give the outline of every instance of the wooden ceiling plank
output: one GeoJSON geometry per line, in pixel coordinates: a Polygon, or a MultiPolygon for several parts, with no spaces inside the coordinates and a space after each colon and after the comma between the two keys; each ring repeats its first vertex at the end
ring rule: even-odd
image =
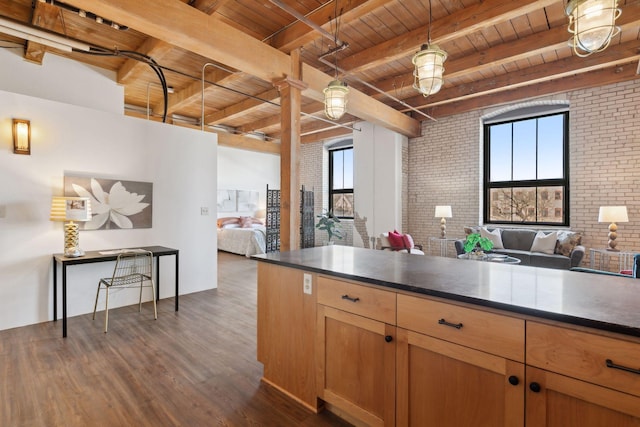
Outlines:
{"type": "MultiPolygon", "coordinates": [[[[247,133],[255,131],[261,131],[266,128],[272,127],[280,124],[280,114],[269,117],[263,118],[263,119],[248,123],[244,125],[237,128],[238,131],[247,133]]],[[[315,114],[323,110],[323,105],[319,103],[314,102],[307,105],[302,106],[301,112],[305,114],[315,114]]]]}
{"type": "MultiPolygon", "coordinates": [[[[439,44],[449,42],[481,30],[485,27],[509,20],[535,10],[557,2],[557,0],[522,0],[515,2],[506,2],[502,0],[488,0],[470,7],[457,11],[432,23],[432,43],[439,44]]],[[[409,55],[418,51],[421,45],[427,41],[427,27],[422,27],[355,54],[341,61],[341,67],[351,73],[358,73],[369,69],[409,55]]]]}
{"type": "Polygon", "coordinates": [[[425,110],[430,115],[436,119],[494,106],[550,95],[588,88],[601,86],[640,78],[636,73],[637,61],[621,66],[614,67],[548,81],[534,85],[519,88],[495,94],[491,94],[436,106],[425,110]]]}
{"type": "Polygon", "coordinates": [[[226,5],[230,4],[235,0],[195,0],[192,4],[192,6],[201,11],[209,15],[212,15],[221,8],[225,7],[226,5]]]}
{"type": "Polygon", "coordinates": [[[256,95],[256,98],[249,98],[239,103],[232,105],[214,113],[205,116],[205,124],[211,125],[220,123],[225,120],[231,119],[236,116],[247,113],[250,110],[263,106],[265,100],[270,101],[274,101],[279,99],[280,95],[277,89],[273,89],[256,95]]]}
{"type": "MultiPolygon", "coordinates": [[[[118,70],[117,75],[117,81],[121,84],[125,84],[137,80],[143,72],[147,69],[148,65],[140,61],[128,58],[118,70]]],[[[137,50],[138,52],[149,56],[158,62],[174,48],[171,44],[165,42],[149,36],[137,50]]]]}
{"type": "Polygon", "coordinates": [[[600,69],[613,67],[640,59],[640,53],[637,48],[637,42],[632,41],[619,45],[611,46],[604,52],[584,58],[573,56],[548,64],[544,63],[525,68],[521,70],[496,77],[474,82],[468,85],[459,85],[455,87],[443,90],[429,98],[415,97],[405,101],[421,109],[432,106],[454,102],[465,99],[537,84],[554,79],[559,79],[600,69]]]}
{"type": "MultiPolygon", "coordinates": [[[[157,0],[152,8],[137,0],[68,0],[69,4],[84,9],[91,10],[95,13],[126,25],[148,35],[173,44],[176,46],[215,60],[269,82],[278,80],[290,73],[290,56],[247,35],[179,1],[171,0],[157,0]]],[[[357,91],[352,89],[349,95],[349,111],[358,117],[408,136],[413,137],[420,135],[420,126],[419,122],[357,91]]],[[[303,79],[310,87],[303,95],[316,100],[322,99],[322,91],[333,78],[305,64],[303,72],[303,79]]]]}

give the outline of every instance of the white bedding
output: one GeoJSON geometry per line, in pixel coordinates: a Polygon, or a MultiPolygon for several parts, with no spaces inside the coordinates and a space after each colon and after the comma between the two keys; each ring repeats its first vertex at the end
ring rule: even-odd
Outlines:
{"type": "Polygon", "coordinates": [[[261,254],[265,253],[266,243],[266,228],[263,226],[258,227],[254,225],[254,228],[223,228],[217,230],[218,245],[218,249],[225,251],[243,255],[249,257],[255,254],[261,254]]]}

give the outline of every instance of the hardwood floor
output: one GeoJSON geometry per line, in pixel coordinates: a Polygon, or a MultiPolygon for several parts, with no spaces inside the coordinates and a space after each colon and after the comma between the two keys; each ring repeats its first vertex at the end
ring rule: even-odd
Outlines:
{"type": "Polygon", "coordinates": [[[256,261],[232,254],[219,253],[218,289],[180,296],[180,312],[173,312],[173,299],[162,299],[158,306],[158,320],[153,320],[151,304],[144,305],[141,313],[133,306],[110,310],[108,334],[103,333],[103,312],[92,322],[91,314],[69,318],[69,338],[61,338],[61,322],[49,322],[0,332],[0,426],[261,426],[345,426],[350,425],[327,411],[318,415],[311,413],[260,381],[263,366],[256,361],[256,261]]]}

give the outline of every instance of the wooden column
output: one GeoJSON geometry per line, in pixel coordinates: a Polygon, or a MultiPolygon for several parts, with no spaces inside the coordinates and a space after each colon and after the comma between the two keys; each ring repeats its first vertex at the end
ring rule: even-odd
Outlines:
{"type": "Polygon", "coordinates": [[[300,126],[301,92],[308,87],[301,79],[301,66],[299,54],[299,50],[293,50],[291,54],[291,75],[281,80],[274,82],[274,86],[279,90],[281,102],[281,148],[280,179],[281,195],[280,230],[280,251],[294,250],[300,248],[300,173],[299,169],[300,155],[300,126]]]}

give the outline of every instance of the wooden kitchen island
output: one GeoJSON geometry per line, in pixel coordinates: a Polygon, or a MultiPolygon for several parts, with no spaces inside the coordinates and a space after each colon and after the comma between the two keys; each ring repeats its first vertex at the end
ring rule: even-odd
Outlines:
{"type": "Polygon", "coordinates": [[[264,366],[263,380],[315,412],[326,408],[357,425],[388,426],[607,426],[640,426],[640,280],[533,267],[415,255],[340,246],[328,246],[253,257],[258,260],[258,359],[264,366]]]}

